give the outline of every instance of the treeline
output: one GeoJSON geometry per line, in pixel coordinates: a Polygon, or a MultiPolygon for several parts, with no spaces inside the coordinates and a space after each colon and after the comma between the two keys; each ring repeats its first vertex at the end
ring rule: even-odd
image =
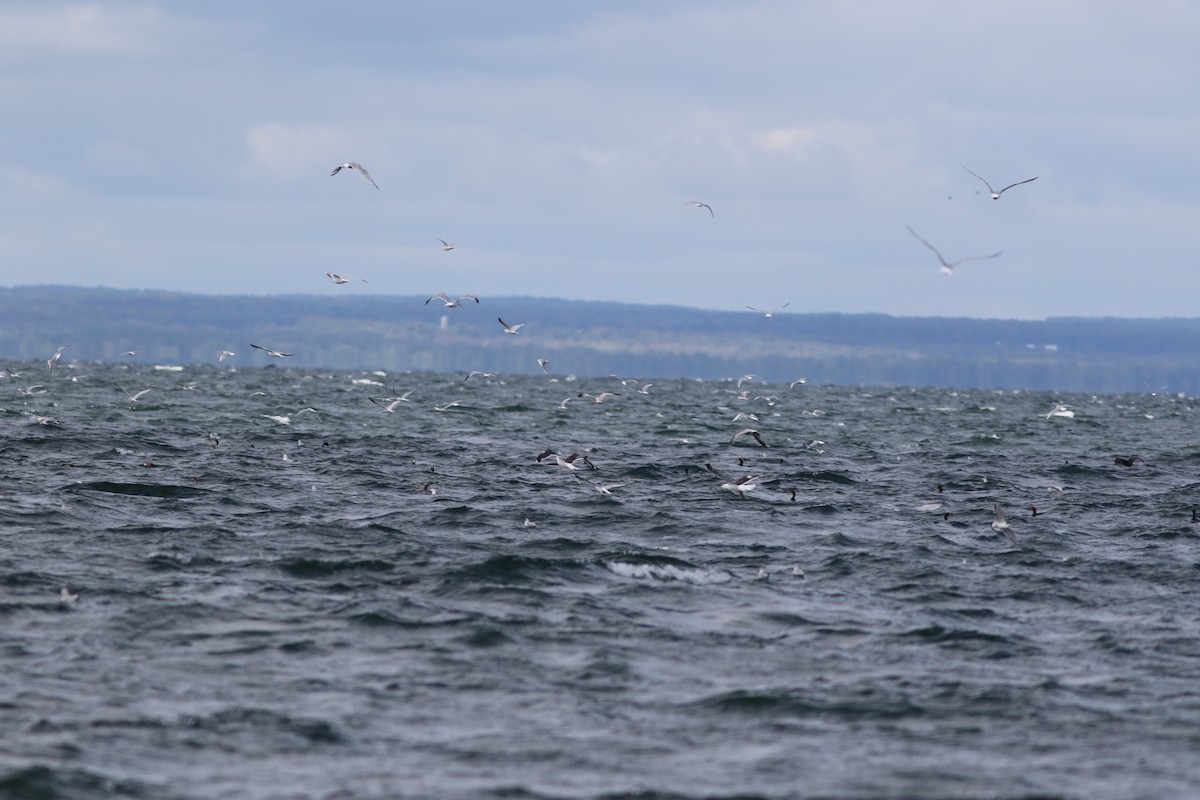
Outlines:
{"type": "Polygon", "coordinates": [[[266,357],[248,347],[251,342],[295,354],[286,365],[346,369],[529,373],[538,371],[537,358],[549,358],[552,373],[717,379],[751,373],[777,383],[804,377],[816,383],[883,386],[895,385],[1109,392],[1159,390],[1200,393],[1200,319],[1054,319],[1034,321],[894,317],[872,314],[779,314],[769,319],[752,312],[723,312],[676,307],[518,297],[486,298],[451,309],[423,297],[317,296],[213,296],[165,292],[52,286],[0,287],[0,358],[10,361],[44,360],[61,344],[72,344],[64,359],[158,363],[215,363],[220,350],[236,351],[233,365],[264,365],[266,357]],[[525,325],[518,336],[504,335],[496,317],[525,325]]]}

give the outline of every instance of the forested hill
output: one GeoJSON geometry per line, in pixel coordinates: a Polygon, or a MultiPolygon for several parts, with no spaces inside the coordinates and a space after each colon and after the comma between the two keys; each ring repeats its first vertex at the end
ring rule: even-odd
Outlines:
{"type": "Polygon", "coordinates": [[[44,360],[60,345],[71,344],[64,360],[215,364],[221,349],[238,353],[231,363],[244,367],[268,363],[265,355],[249,348],[251,342],[295,354],[277,365],[396,371],[484,371],[504,373],[539,373],[537,358],[548,358],[553,374],[723,379],[752,373],[774,383],[805,377],[815,383],[1041,389],[1107,392],[1159,390],[1200,393],[1200,319],[1054,318],[1042,321],[984,320],[953,318],[899,318],[882,315],[728,312],[675,307],[517,297],[485,298],[452,309],[423,297],[352,295],[216,296],[166,292],[53,286],[0,287],[0,360],[44,360]],[[497,317],[512,325],[524,323],[518,335],[505,335],[497,317]]]}

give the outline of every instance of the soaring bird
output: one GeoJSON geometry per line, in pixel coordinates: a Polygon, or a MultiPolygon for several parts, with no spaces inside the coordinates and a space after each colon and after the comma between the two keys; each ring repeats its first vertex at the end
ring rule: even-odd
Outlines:
{"type": "Polygon", "coordinates": [[[519,329],[525,326],[525,323],[519,323],[514,325],[510,325],[504,322],[503,319],[498,317],[498,321],[504,327],[504,333],[516,335],[519,334],[519,329]]]}
{"type": "Polygon", "coordinates": [[[698,201],[691,200],[693,201],[688,201],[684,204],[687,205],[694,206],[707,209],[712,217],[715,218],[715,214],[712,208],[709,204],[698,201]]]}
{"type": "MultiPolygon", "coordinates": [[[[348,283],[350,280],[355,279],[355,276],[349,275],[343,275],[331,272],[326,272],[327,277],[336,285],[340,285],[348,283]]],[[[357,279],[365,283],[367,283],[366,279],[358,278],[357,279]]]]}
{"type": "Polygon", "coordinates": [[[59,361],[64,351],[73,345],[68,344],[58,347],[53,355],[48,358],[47,362],[48,370],[52,371],[55,363],[59,361]]]}
{"type": "Polygon", "coordinates": [[[346,162],[334,168],[330,174],[332,176],[336,174],[343,169],[350,169],[356,171],[360,174],[376,188],[379,188],[371,176],[361,164],[352,162],[346,162]]]}
{"type": "Polygon", "coordinates": [[[424,304],[429,304],[432,300],[437,299],[441,300],[446,308],[459,308],[464,300],[470,300],[479,303],[479,299],[475,296],[470,294],[461,296],[456,299],[452,299],[443,292],[435,295],[426,300],[424,304]]]}
{"type": "Polygon", "coordinates": [[[914,231],[911,227],[907,227],[909,233],[921,242],[936,255],[941,265],[941,272],[946,275],[952,275],[954,268],[961,264],[969,261],[986,260],[995,258],[1002,255],[1002,250],[986,256],[968,257],[960,259],[954,262],[947,262],[937,249],[931,244],[914,231]]]}
{"type": "Polygon", "coordinates": [[[454,242],[449,242],[443,239],[439,239],[442,245],[442,250],[448,252],[454,250],[456,246],[454,242]]]}
{"type": "Polygon", "coordinates": [[[278,358],[290,357],[294,354],[277,351],[266,347],[264,347],[254,344],[250,344],[251,347],[266,352],[268,356],[278,358]]]}
{"type": "Polygon", "coordinates": [[[1009,189],[1032,181],[1037,180],[1038,176],[1011,184],[997,191],[992,187],[988,181],[978,174],[963,166],[964,169],[983,182],[989,191],[992,200],[998,200],[1003,193],[1009,189]]]}
{"type": "Polygon", "coordinates": [[[746,435],[752,436],[755,441],[762,447],[768,447],[758,431],[750,428],[746,428],[741,430],[734,434],[730,441],[731,444],[735,442],[740,437],[746,435]]]}

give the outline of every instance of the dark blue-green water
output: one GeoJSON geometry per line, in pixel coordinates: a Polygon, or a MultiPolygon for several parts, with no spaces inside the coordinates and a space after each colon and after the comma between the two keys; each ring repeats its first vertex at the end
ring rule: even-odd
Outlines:
{"type": "Polygon", "coordinates": [[[0,731],[0,798],[1188,798],[1200,796],[1200,534],[1191,509],[1200,503],[1200,427],[1192,398],[827,387],[808,384],[657,381],[644,393],[615,379],[354,373],[259,368],[227,369],[28,364],[0,395],[0,731]],[[391,414],[367,399],[412,392],[391,414]],[[537,455],[582,453],[576,472],[537,455]],[[747,475],[756,486],[742,497],[720,487],[747,475]],[[1016,543],[990,527],[1001,504],[1016,543]],[[620,392],[599,404],[577,395],[620,392]],[[1047,417],[1061,403],[1075,415],[1047,417]]]}

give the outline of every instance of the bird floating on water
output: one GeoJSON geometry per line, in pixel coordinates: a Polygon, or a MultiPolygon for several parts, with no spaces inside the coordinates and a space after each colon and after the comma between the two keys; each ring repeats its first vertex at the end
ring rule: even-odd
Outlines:
{"type": "Polygon", "coordinates": [[[998,200],[1004,192],[1016,186],[1031,182],[1037,180],[1038,176],[1013,183],[1006,186],[998,191],[995,190],[986,179],[962,165],[965,171],[967,171],[984,183],[990,193],[991,199],[998,200]]]}
{"type": "Polygon", "coordinates": [[[359,163],[350,161],[351,162],[345,162],[333,169],[330,174],[332,176],[337,174],[343,169],[349,169],[357,172],[374,186],[378,189],[379,188],[371,176],[363,166],[359,163]]]}
{"type": "Polygon", "coordinates": [[[946,275],[952,275],[954,268],[965,262],[992,259],[1002,255],[1002,251],[984,256],[966,257],[954,262],[947,262],[937,249],[931,244],[914,231],[911,227],[908,227],[908,231],[936,255],[941,265],[941,272],[946,275]]]}

